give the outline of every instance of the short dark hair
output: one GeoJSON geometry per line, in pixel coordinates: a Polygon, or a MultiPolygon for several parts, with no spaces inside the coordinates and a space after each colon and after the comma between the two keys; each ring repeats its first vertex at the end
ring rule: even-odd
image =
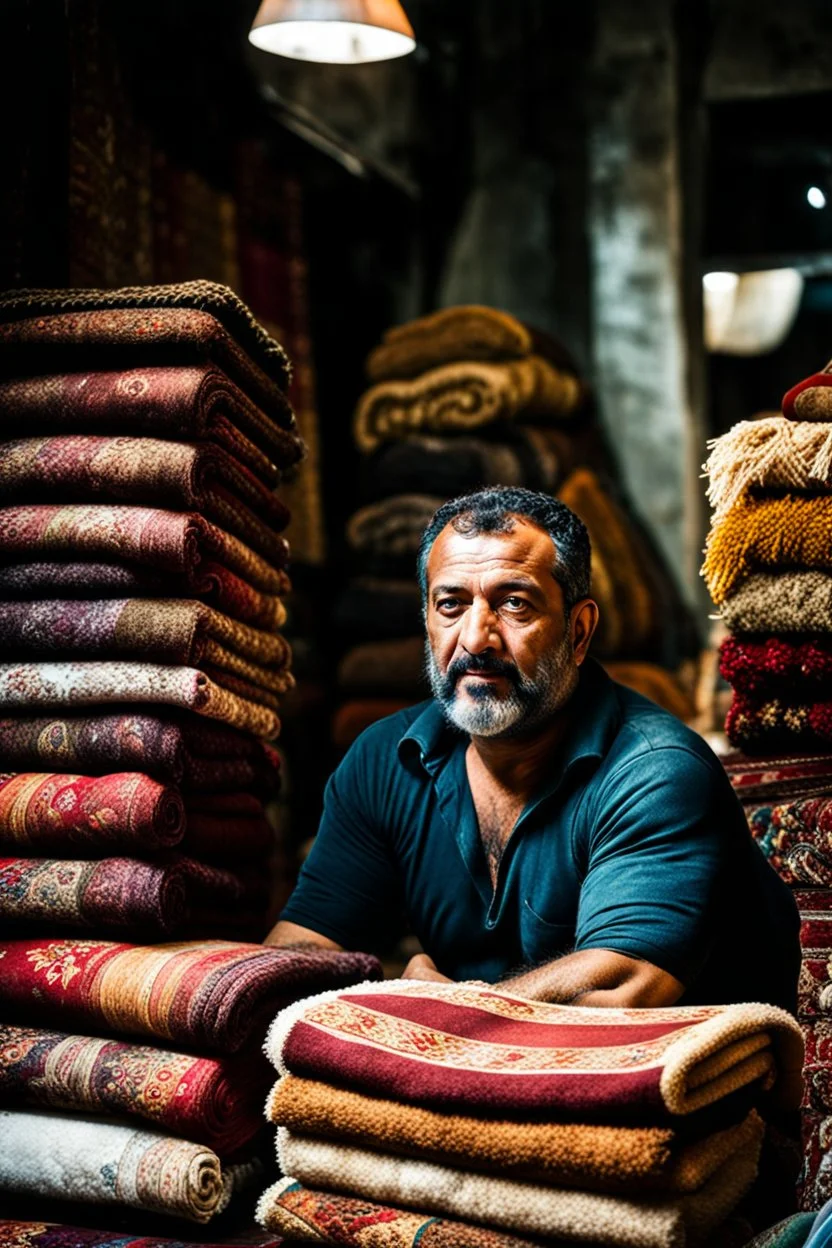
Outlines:
{"type": "Polygon", "coordinates": [[[459,534],[474,536],[483,533],[511,533],[515,517],[530,521],[548,533],[554,544],[556,555],[553,571],[554,578],[561,587],[567,613],[580,600],[590,595],[591,540],[584,524],[565,504],[552,496],[522,488],[496,486],[463,495],[444,503],[435,513],[425,529],[420,541],[417,569],[419,583],[424,602],[427,594],[427,566],[430,552],[439,533],[450,523],[459,534]]]}

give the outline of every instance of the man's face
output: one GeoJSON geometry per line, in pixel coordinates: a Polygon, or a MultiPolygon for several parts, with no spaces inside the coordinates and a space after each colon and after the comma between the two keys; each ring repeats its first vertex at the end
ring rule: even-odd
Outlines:
{"type": "Polygon", "coordinates": [[[474,736],[505,737],[520,735],[549,720],[567,701],[577,685],[578,671],[570,621],[565,615],[562,590],[554,578],[555,552],[550,535],[536,525],[516,516],[511,532],[464,536],[448,524],[433,544],[427,564],[427,661],[432,690],[450,721],[474,736]]]}

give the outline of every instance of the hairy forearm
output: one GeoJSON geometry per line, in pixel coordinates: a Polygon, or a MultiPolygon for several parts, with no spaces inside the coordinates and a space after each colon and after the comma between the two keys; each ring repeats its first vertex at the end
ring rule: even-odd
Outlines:
{"type": "Polygon", "coordinates": [[[650,964],[607,950],[586,950],[567,955],[534,969],[515,974],[503,982],[503,986],[517,995],[540,1001],[566,1004],[607,1007],[659,1007],[671,1005],[683,994],[684,986],[671,975],[650,964]]]}
{"type": "Polygon", "coordinates": [[[318,948],[336,951],[341,950],[341,946],[324,936],[300,925],[281,920],[273,927],[264,940],[264,944],[278,947],[307,948],[318,948]]]}

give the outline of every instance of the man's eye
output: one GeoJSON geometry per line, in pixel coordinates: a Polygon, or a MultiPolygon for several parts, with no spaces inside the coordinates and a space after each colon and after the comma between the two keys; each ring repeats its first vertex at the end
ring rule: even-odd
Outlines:
{"type": "Polygon", "coordinates": [[[460,600],[456,598],[445,598],[438,601],[436,605],[438,610],[447,613],[455,612],[460,606],[460,600]]]}
{"type": "Polygon", "coordinates": [[[528,609],[529,605],[527,601],[520,597],[512,595],[503,600],[502,606],[507,608],[513,613],[518,613],[528,609]]]}

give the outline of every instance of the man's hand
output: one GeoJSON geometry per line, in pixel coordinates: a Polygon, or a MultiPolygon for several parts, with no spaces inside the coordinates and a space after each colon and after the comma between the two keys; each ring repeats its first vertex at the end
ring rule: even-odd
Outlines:
{"type": "Polygon", "coordinates": [[[447,983],[453,982],[450,978],[440,973],[432,959],[423,952],[412,957],[405,968],[401,978],[447,983]]]}

